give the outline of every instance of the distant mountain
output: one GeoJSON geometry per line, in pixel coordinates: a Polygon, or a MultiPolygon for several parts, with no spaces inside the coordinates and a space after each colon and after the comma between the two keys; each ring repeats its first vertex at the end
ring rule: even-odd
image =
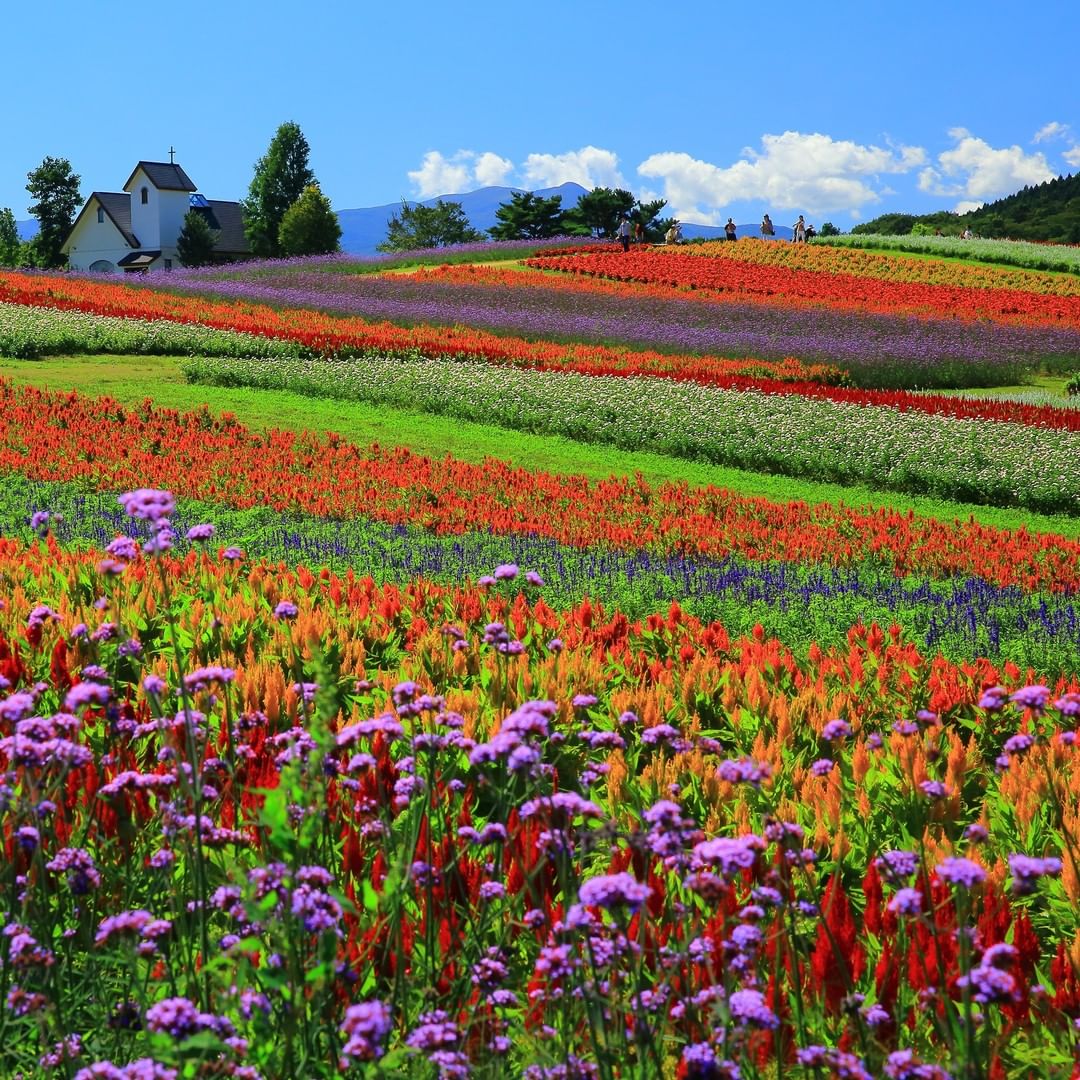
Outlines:
{"type": "Polygon", "coordinates": [[[16,221],[16,225],[19,237],[21,241],[27,241],[37,234],[39,227],[36,218],[23,221],[16,221]]]}
{"type": "Polygon", "coordinates": [[[1060,177],[1035,186],[1025,186],[1022,190],[962,215],[944,211],[921,215],[890,213],[852,228],[855,234],[875,233],[890,235],[908,235],[916,224],[940,230],[946,235],[955,235],[967,228],[984,237],[1056,242],[1073,244],[1080,243],[1080,174],[1060,177]]]}
{"type": "MultiPolygon", "coordinates": [[[[389,218],[400,212],[401,201],[374,207],[342,210],[337,213],[342,230],[341,246],[343,251],[353,254],[374,254],[378,244],[385,240],[389,218]]],[[[444,195],[419,202],[407,200],[409,205],[433,206],[439,201],[461,203],[465,213],[473,227],[484,232],[496,223],[495,213],[499,205],[509,201],[513,193],[522,189],[507,187],[487,187],[467,193],[444,195]]],[[[564,209],[574,206],[587,189],[575,183],[566,183],[556,187],[537,190],[534,194],[541,197],[561,196],[564,209]]]]}

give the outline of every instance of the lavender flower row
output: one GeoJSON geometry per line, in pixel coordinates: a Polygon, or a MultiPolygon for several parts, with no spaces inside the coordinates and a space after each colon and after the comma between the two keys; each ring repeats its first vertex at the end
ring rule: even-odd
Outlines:
{"type": "Polygon", "coordinates": [[[508,288],[495,285],[461,285],[397,275],[345,274],[304,266],[266,270],[222,280],[176,275],[169,284],[221,298],[266,303],[410,324],[466,325],[536,338],[624,343],[641,347],[689,353],[779,359],[790,355],[806,361],[832,362],[849,370],[857,384],[881,387],[999,385],[1050,362],[1066,369],[1080,364],[1080,331],[1054,328],[1036,328],[811,309],[791,309],[752,303],[709,303],[645,297],[633,298],[553,287],[508,288]]]}

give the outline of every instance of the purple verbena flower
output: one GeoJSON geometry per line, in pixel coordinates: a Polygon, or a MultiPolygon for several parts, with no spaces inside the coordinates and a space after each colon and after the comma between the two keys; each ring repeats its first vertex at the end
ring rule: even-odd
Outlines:
{"type": "Polygon", "coordinates": [[[601,907],[610,910],[625,908],[633,912],[639,910],[652,892],[649,886],[637,882],[627,871],[591,878],[582,884],[579,893],[580,902],[585,905],[601,907]]]}
{"type": "Polygon", "coordinates": [[[986,870],[978,864],[966,858],[960,857],[950,857],[943,860],[936,868],[936,872],[939,878],[949,884],[967,889],[972,888],[986,879],[986,870]]]}
{"type": "Polygon", "coordinates": [[[138,489],[119,496],[119,501],[129,516],[155,523],[171,517],[175,509],[175,500],[170,492],[153,489],[138,489]]]}

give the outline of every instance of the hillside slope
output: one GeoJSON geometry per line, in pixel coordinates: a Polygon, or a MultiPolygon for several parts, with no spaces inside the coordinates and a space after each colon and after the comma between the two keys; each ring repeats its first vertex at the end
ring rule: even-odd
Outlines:
{"type": "Polygon", "coordinates": [[[855,227],[851,231],[858,234],[906,235],[917,223],[954,235],[968,228],[979,236],[1065,243],[1080,243],[1080,172],[1023,189],[963,215],[945,211],[922,215],[889,213],[855,227]]]}

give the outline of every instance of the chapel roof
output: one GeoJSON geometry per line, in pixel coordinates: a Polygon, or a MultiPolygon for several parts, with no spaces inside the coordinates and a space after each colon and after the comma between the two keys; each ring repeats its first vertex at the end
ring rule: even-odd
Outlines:
{"type": "Polygon", "coordinates": [[[202,213],[211,229],[215,231],[215,251],[224,254],[250,254],[250,245],[245,233],[241,204],[235,201],[205,200],[207,205],[203,207],[191,207],[202,213]]]}
{"type": "Polygon", "coordinates": [[[144,161],[139,161],[124,185],[126,189],[140,168],[156,188],[160,190],[168,190],[193,192],[197,190],[195,185],[179,164],[144,161]]]}

